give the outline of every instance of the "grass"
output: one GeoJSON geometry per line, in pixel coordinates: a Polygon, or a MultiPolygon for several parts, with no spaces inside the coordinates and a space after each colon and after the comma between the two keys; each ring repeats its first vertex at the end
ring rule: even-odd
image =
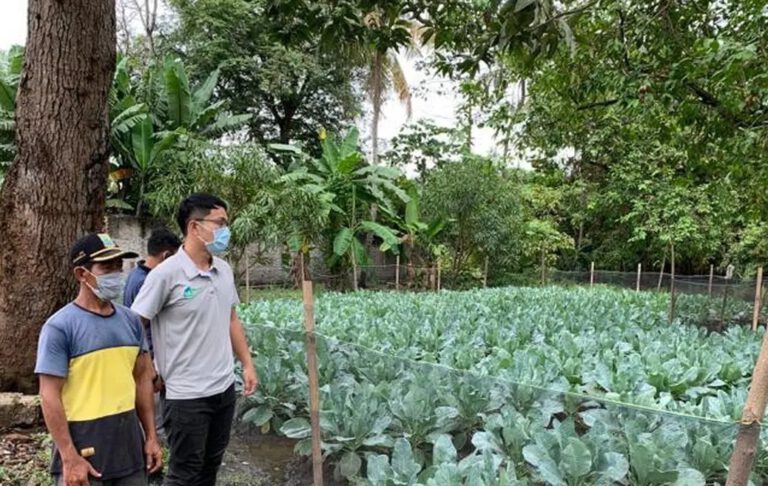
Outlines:
{"type": "MultiPolygon", "coordinates": [[[[302,300],[302,293],[301,289],[297,289],[280,287],[270,287],[268,288],[252,288],[251,291],[250,302],[255,302],[277,300],[283,299],[294,300],[302,300]]],[[[324,290],[323,286],[315,283],[314,290],[315,295],[323,294],[324,290]]],[[[246,291],[245,287],[240,287],[240,296],[243,303],[246,303],[246,291]]]]}

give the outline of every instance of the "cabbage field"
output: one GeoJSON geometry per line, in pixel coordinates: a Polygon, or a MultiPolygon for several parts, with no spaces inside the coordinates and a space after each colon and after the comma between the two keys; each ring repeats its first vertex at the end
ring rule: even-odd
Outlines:
{"type": "MultiPolygon", "coordinates": [[[[334,475],[353,484],[498,485],[674,484],[698,485],[723,483],[750,377],[762,335],[740,326],[713,334],[693,325],[667,322],[668,299],[664,294],[615,290],[553,287],[492,289],[461,292],[324,294],[315,301],[321,392],[321,422],[326,460],[334,465],[334,475]]],[[[301,303],[293,299],[257,302],[241,309],[263,385],[247,403],[243,419],[264,431],[298,439],[297,454],[309,454],[308,394],[301,303]]],[[[753,473],[756,485],[768,478],[768,458],[763,444],[753,473]]]]}

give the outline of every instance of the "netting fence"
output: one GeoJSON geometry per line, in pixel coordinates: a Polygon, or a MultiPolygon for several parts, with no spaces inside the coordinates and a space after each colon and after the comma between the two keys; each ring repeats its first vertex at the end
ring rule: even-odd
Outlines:
{"type": "MultiPolygon", "coordinates": [[[[715,331],[721,330],[731,325],[754,325],[757,307],[757,322],[763,324],[768,323],[768,310],[764,305],[767,279],[745,278],[727,278],[721,275],[673,275],[663,272],[623,272],[603,270],[583,271],[568,271],[549,269],[526,273],[506,273],[489,275],[488,271],[459,275],[443,270],[437,266],[393,265],[383,264],[379,265],[367,265],[334,273],[322,268],[316,268],[311,271],[311,279],[324,289],[341,291],[348,290],[390,290],[413,291],[462,290],[474,288],[516,286],[526,287],[547,285],[566,286],[607,286],[637,291],[662,293],[670,295],[670,320],[679,319],[684,322],[699,325],[715,331]]],[[[268,283],[242,282],[243,289],[252,290],[297,287],[296,275],[280,267],[274,267],[271,271],[280,278],[274,278],[268,283]]]]}
{"type": "MultiPolygon", "coordinates": [[[[319,367],[322,447],[328,475],[339,481],[365,478],[368,484],[486,485],[519,484],[576,484],[689,485],[724,484],[737,431],[740,404],[732,403],[730,408],[715,400],[702,399],[701,415],[676,410],[681,404],[669,402],[667,410],[600,396],[593,396],[521,381],[513,369],[495,375],[404,357],[399,349],[375,349],[316,332],[319,367]]],[[[266,326],[250,327],[252,341],[258,342],[262,395],[245,410],[244,420],[267,430],[278,431],[297,440],[296,453],[309,455],[311,446],[304,334],[266,326]]],[[[753,475],[756,485],[768,482],[768,437],[763,434],[753,475]]]]}

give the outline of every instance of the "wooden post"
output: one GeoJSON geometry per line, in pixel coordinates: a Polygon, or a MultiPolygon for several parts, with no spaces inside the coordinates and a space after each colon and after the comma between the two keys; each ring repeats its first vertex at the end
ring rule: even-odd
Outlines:
{"type": "Polygon", "coordinates": [[[351,250],[351,254],[353,275],[353,289],[354,291],[358,291],[358,284],[357,265],[355,252],[354,245],[353,245],[351,250]]]}
{"type": "Polygon", "coordinates": [[[670,251],[671,259],[670,257],[671,268],[670,291],[670,301],[669,318],[669,322],[672,323],[674,318],[675,310],[676,299],[675,276],[675,254],[674,243],[670,243],[670,251]]]}
{"type": "Polygon", "coordinates": [[[250,303],[251,298],[250,283],[250,269],[249,254],[246,246],[245,255],[245,262],[246,270],[245,268],[246,291],[246,303],[250,303]]]}
{"type": "Polygon", "coordinates": [[[484,270],[483,279],[483,287],[487,289],[488,275],[488,271],[489,259],[487,255],[485,258],[484,270]]]}
{"type": "Polygon", "coordinates": [[[726,486],[747,486],[757,449],[758,440],[760,435],[761,423],[765,414],[768,385],[768,331],[763,338],[760,352],[753,372],[748,395],[743,411],[735,446],[728,470],[726,486]]]}
{"type": "Polygon", "coordinates": [[[541,255],[541,285],[544,286],[546,282],[546,275],[545,256],[545,252],[546,251],[542,250],[541,255]]]}
{"type": "Polygon", "coordinates": [[[399,253],[396,257],[395,281],[395,286],[396,290],[399,290],[400,286],[400,257],[399,253]]]}
{"type": "Polygon", "coordinates": [[[760,310],[762,303],[762,288],[763,272],[763,268],[761,265],[758,269],[756,283],[755,299],[753,313],[752,330],[756,332],[758,324],[760,310]]]}
{"type": "Polygon", "coordinates": [[[667,254],[665,250],[661,264],[658,283],[657,287],[657,291],[660,291],[663,280],[664,269],[666,264],[666,258],[667,254]]]}
{"type": "Polygon", "coordinates": [[[595,278],[595,262],[593,261],[590,266],[590,287],[592,287],[594,286],[595,278]]]}
{"type": "Polygon", "coordinates": [[[636,287],[636,291],[639,292],[640,290],[641,282],[642,264],[638,262],[637,272],[636,287]]]}
{"type": "Polygon", "coordinates": [[[728,270],[727,268],[725,279],[723,300],[722,302],[721,311],[720,326],[723,327],[725,323],[725,315],[727,304],[730,277],[732,276],[731,270],[731,266],[729,264],[728,270]]]}
{"type": "Polygon", "coordinates": [[[314,316],[313,312],[314,302],[312,281],[303,280],[303,293],[304,317],[309,388],[312,454],[314,486],[323,486],[323,474],[322,470],[323,464],[321,445],[321,435],[319,409],[319,383],[314,316]]]}
{"type": "Polygon", "coordinates": [[[708,295],[711,299],[712,293],[713,284],[714,270],[714,266],[712,263],[710,266],[709,280],[708,291],[708,295]]]}
{"type": "Polygon", "coordinates": [[[441,263],[438,259],[437,264],[437,291],[439,292],[441,289],[441,272],[442,268],[441,263]]]}

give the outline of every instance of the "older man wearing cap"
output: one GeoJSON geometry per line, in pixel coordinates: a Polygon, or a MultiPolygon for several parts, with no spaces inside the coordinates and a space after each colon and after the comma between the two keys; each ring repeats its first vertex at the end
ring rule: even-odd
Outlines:
{"type": "Polygon", "coordinates": [[[137,486],[147,484],[147,471],[154,472],[162,467],[162,453],[155,433],[152,378],[154,373],[139,318],[127,308],[111,303],[118,298],[122,289],[123,258],[138,258],[137,254],[121,250],[107,234],[89,234],[75,243],[70,253],[75,278],[79,283],[79,292],[75,300],[58,311],[44,325],[39,340],[36,371],[39,376],[43,413],[55,446],[51,469],[56,486],[83,486],[88,485],[137,486]]]}

